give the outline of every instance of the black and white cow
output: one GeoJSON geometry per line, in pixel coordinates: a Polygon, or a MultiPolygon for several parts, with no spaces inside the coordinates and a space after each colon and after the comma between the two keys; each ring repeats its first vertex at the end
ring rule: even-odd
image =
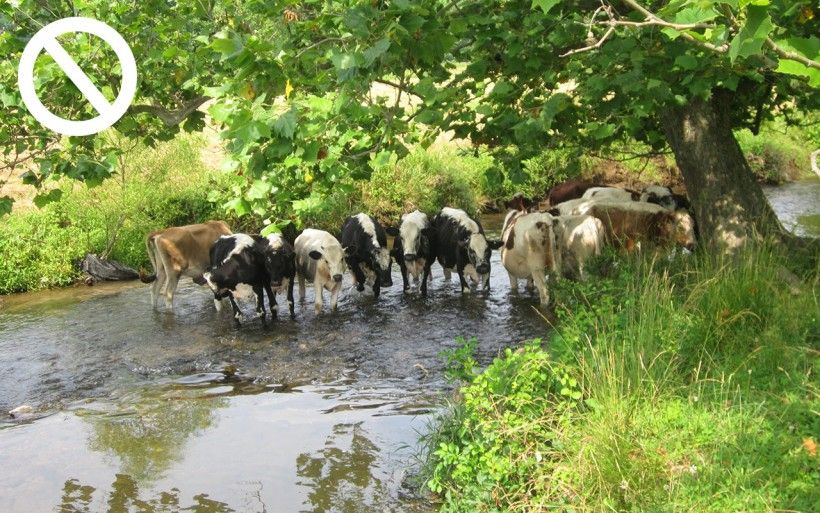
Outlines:
{"type": "Polygon", "coordinates": [[[445,279],[449,281],[453,270],[458,272],[462,293],[469,293],[470,288],[465,278],[466,273],[474,284],[482,283],[485,290],[489,290],[491,250],[501,247],[501,241],[488,241],[485,236],[483,228],[478,221],[472,218],[463,210],[445,207],[434,218],[432,222],[437,236],[437,257],[444,270],[445,279]]]}
{"type": "Polygon", "coordinates": [[[296,263],[301,301],[305,299],[305,281],[312,282],[314,286],[315,294],[314,302],[316,315],[321,312],[323,301],[323,289],[327,289],[331,294],[330,302],[332,310],[337,310],[338,294],[342,287],[343,275],[345,271],[345,254],[340,242],[332,235],[325,231],[313,229],[306,229],[295,240],[296,263]]]}
{"type": "Polygon", "coordinates": [[[395,237],[393,248],[391,253],[399,265],[402,274],[404,291],[409,289],[408,271],[413,278],[414,283],[418,283],[421,275],[421,296],[426,296],[431,267],[437,256],[437,247],[435,231],[426,214],[416,210],[410,213],[402,215],[401,222],[398,229],[391,227],[386,230],[389,235],[395,237]]]}
{"type": "Polygon", "coordinates": [[[215,307],[221,309],[221,300],[227,297],[232,305],[235,319],[238,325],[242,315],[233,295],[239,285],[243,284],[252,287],[257,299],[257,313],[265,322],[264,293],[268,293],[271,315],[276,318],[276,301],[272,286],[279,288],[287,287],[291,313],[293,317],[293,278],[295,274],[294,253],[291,246],[278,236],[265,237],[238,233],[220,237],[212,246],[210,252],[211,269],[202,276],[214,293],[215,307]]]}
{"type": "Polygon", "coordinates": [[[684,195],[673,193],[671,189],[665,186],[653,185],[645,187],[640,197],[641,201],[657,204],[669,210],[675,211],[683,209],[688,211],[691,206],[688,198],[684,195]]]}
{"type": "Polygon", "coordinates": [[[387,244],[387,240],[385,231],[375,218],[363,213],[359,213],[346,219],[343,225],[340,240],[345,252],[345,261],[353,276],[358,291],[363,291],[366,283],[372,283],[374,296],[378,299],[382,285],[388,287],[392,286],[392,279],[391,274],[392,260],[387,244]]]}

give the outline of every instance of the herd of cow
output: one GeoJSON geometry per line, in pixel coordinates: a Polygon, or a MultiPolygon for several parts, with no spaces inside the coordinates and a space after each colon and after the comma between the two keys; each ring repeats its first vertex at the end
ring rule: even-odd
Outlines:
{"type": "Polygon", "coordinates": [[[276,292],[286,292],[291,318],[295,317],[293,287],[298,280],[300,297],[305,299],[305,282],[313,283],[316,314],[321,313],[324,289],[329,291],[331,308],[335,310],[345,271],[349,268],[358,291],[370,284],[377,299],[382,286],[392,286],[391,267],[394,260],[400,268],[405,292],[410,289],[410,277],[425,297],[433,263],[438,260],[448,282],[454,270],[458,275],[462,293],[469,293],[473,285],[489,290],[491,250],[501,248],[501,260],[508,273],[512,290],[517,290],[519,278],[538,288],[541,304],[549,304],[546,275],[585,279],[584,263],[607,245],[631,249],[643,243],[680,246],[689,250],[695,245],[695,225],[685,197],[674,194],[667,187],[649,186],[641,192],[572,180],[550,190],[548,211],[531,212],[532,202],[519,196],[507,203],[510,210],[504,222],[501,240],[487,240],[480,222],[462,210],[446,207],[431,218],[417,210],[402,216],[398,227],[384,227],[374,218],[362,212],[346,219],[338,238],[326,231],[307,228],[291,242],[278,234],[264,236],[233,233],[223,220],[154,231],[146,237],[147,252],[156,274],[140,278],[151,285],[152,304],[156,306],[164,288],[166,307],[171,307],[180,276],[188,276],[213,291],[216,310],[221,309],[222,299],[229,298],[237,324],[243,318],[233,294],[241,284],[251,286],[257,298],[257,314],[265,320],[264,295],[268,296],[271,316],[277,316],[276,292]],[[392,249],[388,248],[387,235],[395,237],[392,249]]]}

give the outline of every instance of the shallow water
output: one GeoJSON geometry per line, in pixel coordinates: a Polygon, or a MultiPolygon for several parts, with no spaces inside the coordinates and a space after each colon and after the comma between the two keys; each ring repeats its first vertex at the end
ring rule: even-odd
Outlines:
{"type": "Polygon", "coordinates": [[[820,177],[813,177],[808,179],[777,186],[767,186],[762,189],[785,228],[801,236],[807,236],[820,237],[820,177]]]}
{"type": "MultiPolygon", "coordinates": [[[[148,288],[140,284],[110,284],[4,297],[0,304],[0,412],[26,403],[35,409],[27,420],[6,418],[0,426],[0,511],[8,513],[46,511],[170,511],[195,506],[195,511],[431,511],[434,507],[411,478],[417,467],[418,437],[445,399],[449,384],[444,380],[442,350],[454,347],[456,336],[478,336],[480,362],[487,363],[504,348],[547,333],[547,324],[534,307],[537,297],[527,293],[511,297],[505,273],[495,253],[489,295],[481,292],[461,298],[456,279],[446,284],[437,265],[427,301],[415,294],[402,294],[398,269],[394,267],[394,285],[375,302],[369,290],[361,294],[350,288],[349,277],[337,312],[314,316],[310,287],[306,304],[297,306],[297,320],[290,321],[280,300],[280,319],[264,328],[259,320],[249,320],[236,330],[228,307],[215,314],[209,292],[188,282],[178,289],[174,313],[151,311],[148,288]]],[[[488,216],[484,222],[489,234],[497,235],[502,216],[488,216]]],[[[253,313],[253,302],[244,302],[245,314],[253,313]]]]}

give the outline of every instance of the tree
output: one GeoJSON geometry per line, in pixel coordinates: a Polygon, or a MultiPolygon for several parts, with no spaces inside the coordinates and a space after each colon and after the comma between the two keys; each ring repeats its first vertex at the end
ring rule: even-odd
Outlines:
{"type": "MultiPolygon", "coordinates": [[[[221,25],[196,14],[189,22],[196,31],[177,44],[208,61],[208,76],[199,74],[186,92],[187,98],[215,98],[209,114],[221,125],[231,153],[229,168],[246,177],[247,183],[228,204],[235,212],[284,217],[319,204],[328,192],[346,187],[415,144],[429,144],[438,130],[454,130],[456,135],[495,148],[508,173],[515,177],[520,160],[550,145],[597,149],[618,141],[641,141],[657,151],[671,147],[682,173],[704,236],[711,246],[734,249],[753,236],[780,235],[781,228],[753,178],[731,130],[742,126],[757,131],[763,121],[777,114],[794,123],[817,108],[820,71],[817,57],[820,41],[813,34],[814,5],[807,1],[751,0],[594,1],[590,0],[384,1],[251,1],[235,6],[224,0],[211,10],[225,14],[221,25]],[[373,83],[388,84],[396,93],[385,97],[373,94],[373,83]]],[[[164,98],[162,89],[149,87],[139,92],[149,98],[164,98]]]]}

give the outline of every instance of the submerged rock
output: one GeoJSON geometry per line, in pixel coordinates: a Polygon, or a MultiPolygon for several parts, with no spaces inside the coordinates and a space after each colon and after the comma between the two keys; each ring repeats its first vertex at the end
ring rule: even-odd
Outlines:
{"type": "Polygon", "coordinates": [[[28,415],[32,414],[34,411],[33,407],[29,405],[21,405],[9,411],[8,414],[13,418],[17,418],[28,415]]]}

